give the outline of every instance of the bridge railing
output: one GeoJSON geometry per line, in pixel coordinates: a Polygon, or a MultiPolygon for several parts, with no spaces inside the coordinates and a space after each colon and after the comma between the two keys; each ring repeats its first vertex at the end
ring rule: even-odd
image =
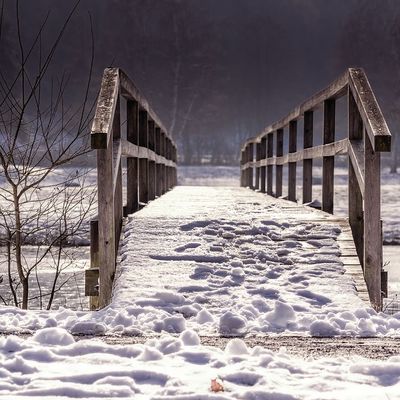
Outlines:
{"type": "Polygon", "coordinates": [[[120,68],[107,68],[104,72],[91,132],[91,148],[97,151],[98,218],[91,222],[91,267],[86,271],[85,294],[91,297],[91,308],[103,307],[110,303],[115,272],[117,252],[121,233],[123,217],[136,211],[147,202],[163,194],[175,185],[177,181],[176,163],[177,159],[177,147],[169,134],[145,99],[125,73],[120,68]],[[121,133],[121,97],[126,100],[126,122],[126,139],[121,133]],[[126,204],[124,205],[122,170],[122,159],[126,157],[126,204]]]}
{"type": "Polygon", "coordinates": [[[391,151],[391,135],[366,75],[362,69],[350,68],[332,84],[297,107],[284,118],[270,125],[256,137],[248,140],[243,144],[241,151],[241,186],[259,190],[278,197],[282,196],[283,166],[288,164],[288,199],[296,202],[296,167],[298,162],[303,162],[302,193],[302,203],[312,202],[313,168],[313,159],[322,158],[322,210],[333,214],[334,204],[334,158],[338,155],[348,154],[348,216],[358,256],[362,265],[371,303],[377,310],[382,308],[382,295],[387,293],[387,275],[382,269],[382,248],[380,174],[380,153],[391,151]],[[336,100],[347,95],[348,120],[347,139],[335,141],[335,108],[336,100]],[[323,106],[323,145],[314,146],[314,111],[323,106]],[[303,149],[297,149],[298,121],[303,118],[303,149]],[[284,154],[284,128],[288,128],[288,152],[284,154]],[[273,187],[273,174],[275,168],[275,191],[273,187]]]}

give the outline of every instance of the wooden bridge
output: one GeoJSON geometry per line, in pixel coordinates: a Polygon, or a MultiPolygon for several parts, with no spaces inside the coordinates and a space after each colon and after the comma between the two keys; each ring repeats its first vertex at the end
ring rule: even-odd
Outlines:
{"type": "MultiPolygon", "coordinates": [[[[279,219],[289,219],[300,225],[311,221],[315,226],[333,224],[339,227],[340,234],[335,236],[345,273],[354,283],[360,298],[371,303],[376,310],[381,309],[383,296],[387,294],[387,275],[382,268],[382,235],[380,213],[380,152],[390,151],[391,141],[390,133],[363,69],[350,69],[325,89],[298,106],[284,118],[268,127],[257,136],[246,141],[241,148],[241,189],[221,188],[214,191],[200,191],[188,188],[173,189],[174,196],[161,196],[177,184],[176,166],[177,156],[176,145],[148,103],[125,74],[118,68],[105,69],[91,135],[92,148],[97,150],[98,190],[98,218],[91,222],[91,267],[86,273],[86,295],[90,296],[92,310],[106,306],[111,300],[119,243],[124,227],[124,217],[139,210],[147,203],[159,197],[151,206],[158,218],[164,218],[170,209],[174,210],[168,217],[171,230],[183,234],[177,227],[183,219],[187,222],[216,214],[222,197],[236,212],[229,216],[241,223],[250,216],[240,215],[247,212],[241,205],[247,203],[260,208],[256,214],[273,205],[279,209],[279,219]],[[334,179],[335,157],[339,155],[347,155],[349,180],[348,201],[348,218],[334,216],[334,179]],[[346,138],[335,142],[335,103],[345,95],[347,99],[348,126],[346,138]],[[322,159],[322,198],[320,210],[305,206],[313,201],[313,159],[322,159]],[[314,146],[314,111],[323,107],[323,145],[314,146]],[[296,166],[302,162],[302,205],[297,202],[296,166]],[[283,166],[288,164],[287,199],[283,199],[283,166]],[[302,120],[303,129],[303,149],[297,149],[298,124],[302,120]],[[126,185],[123,185],[122,168],[126,168],[126,185]],[[286,153],[284,143],[288,135],[288,144],[286,153]],[[123,135],[121,128],[126,123],[123,135]]],[[[151,235],[155,249],[159,244],[172,239],[161,229],[151,235]]],[[[144,210],[137,213],[138,224],[143,227],[148,217],[144,210]]],[[[155,256],[147,255],[147,260],[150,264],[155,256]]],[[[194,256],[182,260],[200,260],[194,256]]],[[[164,270],[165,278],[168,281],[168,270],[164,270]]],[[[147,285],[154,279],[149,275],[147,285]]],[[[296,240],[303,240],[298,234],[296,240]]],[[[143,229],[138,234],[146,234],[143,229]]],[[[133,271],[131,277],[135,285],[133,271]]]]}

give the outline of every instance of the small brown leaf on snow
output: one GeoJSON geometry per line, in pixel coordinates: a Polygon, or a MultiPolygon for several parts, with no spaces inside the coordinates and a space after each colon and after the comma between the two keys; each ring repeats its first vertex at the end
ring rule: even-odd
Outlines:
{"type": "Polygon", "coordinates": [[[214,392],[223,392],[224,390],[223,385],[216,379],[211,379],[211,391],[214,392]]]}

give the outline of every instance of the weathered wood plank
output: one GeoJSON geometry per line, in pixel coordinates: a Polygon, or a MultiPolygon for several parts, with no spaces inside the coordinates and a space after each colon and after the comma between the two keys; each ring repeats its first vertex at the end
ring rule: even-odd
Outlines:
{"type": "MultiPolygon", "coordinates": [[[[262,167],[256,167],[255,184],[255,189],[259,190],[260,188],[260,168],[262,167]]],[[[256,160],[259,161],[261,160],[261,141],[260,143],[256,143],[256,160]]]]}
{"type": "Polygon", "coordinates": [[[367,76],[362,68],[349,68],[349,83],[354,99],[371,142],[373,150],[379,152],[386,152],[391,150],[391,135],[384,117],[369,83],[367,76]]]}
{"type": "MultiPolygon", "coordinates": [[[[98,297],[99,293],[99,284],[98,286],[99,278],[99,268],[90,268],[85,270],[85,296],[98,297]]],[[[91,305],[91,310],[95,310],[94,305],[91,305]]]]}
{"type": "MultiPolygon", "coordinates": [[[[273,165],[268,165],[267,168],[267,194],[272,195],[273,193],[273,165]]],[[[269,158],[273,156],[273,137],[274,139],[273,133],[271,133],[267,135],[267,157],[269,158]]]]}
{"type": "MultiPolygon", "coordinates": [[[[149,187],[148,160],[148,154],[144,155],[139,153],[139,203],[147,203],[149,199],[148,194],[149,187]]],[[[140,110],[139,115],[139,145],[147,150],[148,146],[148,115],[146,111],[140,110]]]]}
{"type": "Polygon", "coordinates": [[[155,165],[156,165],[155,161],[156,153],[154,152],[155,148],[155,124],[153,120],[148,120],[148,141],[149,149],[154,157],[154,160],[153,158],[149,160],[148,169],[149,176],[148,199],[150,200],[154,200],[156,195],[156,187],[155,189],[156,181],[156,169],[155,165]]]}
{"type": "MultiPolygon", "coordinates": [[[[283,174],[283,167],[282,165],[278,165],[276,164],[275,170],[276,182],[276,186],[275,193],[276,197],[278,197],[282,196],[283,174]]],[[[284,130],[279,128],[276,132],[276,156],[277,158],[282,156],[283,154],[283,140],[284,130]]]]}
{"type": "MultiPolygon", "coordinates": [[[[324,156],[323,159],[322,184],[322,210],[332,214],[334,205],[334,156],[324,156]]],[[[324,128],[323,141],[324,145],[329,144],[334,142],[335,134],[335,99],[328,99],[324,101],[324,128]]]]}
{"type": "Polygon", "coordinates": [[[101,86],[91,130],[91,149],[104,149],[108,146],[112,133],[112,128],[116,104],[117,104],[119,89],[119,74],[117,68],[108,68],[104,70],[101,86]]]}
{"type": "Polygon", "coordinates": [[[318,109],[325,100],[331,98],[340,98],[346,94],[349,77],[347,69],[343,74],[328,86],[298,106],[282,119],[268,126],[257,136],[249,139],[243,143],[243,149],[248,143],[260,141],[262,137],[270,133],[279,129],[282,129],[289,125],[290,121],[300,119],[306,111],[310,111],[318,109]]]}
{"type": "MultiPolygon", "coordinates": [[[[254,189],[253,176],[253,166],[250,166],[247,171],[248,171],[248,176],[247,180],[248,182],[248,186],[250,189],[254,189]]],[[[248,159],[249,161],[253,161],[254,143],[249,143],[248,148],[248,159]]]]}
{"type": "Polygon", "coordinates": [[[308,159],[320,158],[332,156],[337,155],[344,155],[348,153],[348,139],[344,139],[332,143],[324,145],[315,146],[311,148],[304,149],[282,156],[278,157],[278,156],[265,159],[258,162],[248,163],[241,166],[242,169],[251,166],[255,167],[257,166],[278,165],[282,165],[286,164],[290,162],[297,162],[308,159]]]}
{"type": "Polygon", "coordinates": [[[364,172],[365,168],[364,167],[364,146],[362,140],[356,140],[354,139],[349,141],[348,153],[349,155],[349,161],[353,168],[353,172],[355,173],[356,179],[356,184],[358,185],[360,192],[364,195],[365,186],[364,177],[365,173],[364,172]]]}
{"type": "MultiPolygon", "coordinates": [[[[308,203],[312,201],[312,173],[313,159],[303,159],[303,192],[302,199],[303,203],[308,203]]],[[[303,148],[305,149],[313,147],[313,111],[306,111],[304,114],[304,127],[303,148]]]]}
{"type": "MultiPolygon", "coordinates": [[[[161,128],[164,132],[168,132],[167,131],[163,124],[158,116],[150,106],[147,100],[140,92],[134,84],[125,73],[125,72],[119,69],[119,76],[121,88],[121,94],[126,98],[132,100],[136,100],[140,105],[141,110],[148,112],[149,119],[153,120],[157,126],[161,128]]],[[[174,141],[170,138],[175,147],[177,146],[174,141]]]]}
{"type": "Polygon", "coordinates": [[[139,107],[137,101],[127,100],[126,104],[127,122],[127,141],[123,140],[121,144],[121,150],[123,155],[127,156],[127,202],[126,209],[128,214],[132,213],[138,210],[138,155],[137,147],[139,140],[139,107]]]}
{"type": "MultiPolygon", "coordinates": [[[[296,162],[289,162],[288,179],[288,200],[296,202],[296,162]]],[[[297,149],[297,120],[292,120],[289,124],[289,153],[295,153],[297,149]]]]}
{"type": "Polygon", "coordinates": [[[113,187],[113,146],[109,145],[106,149],[97,149],[97,173],[98,195],[98,213],[101,218],[99,221],[99,265],[101,266],[99,274],[99,306],[104,307],[108,304],[111,298],[112,290],[112,286],[115,270],[116,249],[115,246],[115,230],[114,207],[114,191],[109,189],[113,187]]]}
{"type": "Polygon", "coordinates": [[[364,224],[363,201],[363,194],[365,186],[364,177],[364,150],[362,142],[363,138],[363,124],[362,119],[350,88],[349,87],[348,102],[348,133],[351,146],[349,146],[349,170],[348,193],[348,207],[349,221],[357,252],[361,265],[364,266],[364,224]]]}
{"type": "Polygon", "coordinates": [[[113,185],[112,189],[114,192],[114,206],[115,232],[116,252],[118,247],[122,224],[123,212],[123,200],[122,185],[121,142],[121,132],[120,109],[120,101],[118,97],[114,116],[113,125],[113,185]]]}
{"type": "MultiPolygon", "coordinates": [[[[263,193],[267,192],[266,191],[266,167],[265,165],[260,167],[260,181],[261,179],[260,186],[260,191],[263,193]]],[[[260,161],[265,160],[267,155],[267,151],[266,147],[267,145],[267,141],[266,137],[263,137],[261,141],[261,157],[260,161]]]]}
{"type": "Polygon", "coordinates": [[[377,310],[381,309],[382,304],[381,287],[382,255],[382,238],[380,213],[381,207],[380,200],[380,153],[373,150],[373,146],[368,136],[364,140],[365,151],[364,155],[365,159],[365,186],[369,190],[365,190],[364,197],[364,274],[370,296],[372,306],[377,310]]]}

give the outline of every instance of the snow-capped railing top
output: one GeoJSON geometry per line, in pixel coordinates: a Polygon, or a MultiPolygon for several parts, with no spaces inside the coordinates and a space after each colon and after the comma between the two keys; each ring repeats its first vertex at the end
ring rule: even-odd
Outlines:
{"type": "Polygon", "coordinates": [[[147,202],[164,193],[176,185],[177,177],[176,169],[177,155],[176,145],[156,114],[128,76],[120,68],[107,68],[104,72],[91,132],[91,147],[97,151],[98,219],[91,222],[91,267],[86,273],[85,295],[91,296],[91,308],[104,307],[111,299],[117,251],[121,230],[123,216],[136,211],[147,202]],[[126,194],[126,204],[124,205],[122,182],[122,158],[127,157],[126,170],[127,181],[126,194]],[[121,125],[121,103],[124,98],[126,105],[126,120],[121,125]]]}
{"type": "Polygon", "coordinates": [[[371,302],[376,309],[380,309],[382,304],[382,294],[387,295],[387,275],[382,269],[382,238],[380,214],[380,152],[387,152],[391,150],[391,135],[384,117],[364,71],[359,68],[350,68],[329,86],[301,104],[284,118],[267,127],[256,137],[246,140],[241,149],[241,185],[278,197],[282,196],[283,165],[288,164],[288,200],[297,201],[296,190],[296,163],[303,161],[302,202],[307,204],[312,202],[313,175],[312,170],[313,159],[322,158],[323,162],[321,210],[333,213],[334,205],[334,156],[348,154],[349,162],[349,221],[360,262],[363,268],[371,302]],[[336,100],[344,96],[348,97],[348,130],[346,139],[335,141],[335,108],[336,100]],[[314,111],[323,106],[323,145],[313,146],[314,111]],[[303,149],[297,151],[297,122],[303,118],[303,149]],[[284,154],[284,140],[285,128],[288,128],[288,151],[284,154]],[[273,178],[275,164],[275,181],[273,178]]]}

